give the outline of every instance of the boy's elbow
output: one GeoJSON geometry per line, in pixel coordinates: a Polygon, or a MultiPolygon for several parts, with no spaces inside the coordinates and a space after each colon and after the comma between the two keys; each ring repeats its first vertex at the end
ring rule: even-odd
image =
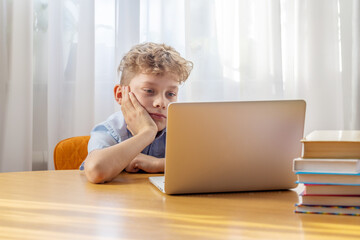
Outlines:
{"type": "Polygon", "coordinates": [[[104,183],[106,180],[106,174],[104,171],[102,165],[95,161],[86,161],[85,164],[85,174],[89,182],[96,184],[100,183],[104,183]]]}

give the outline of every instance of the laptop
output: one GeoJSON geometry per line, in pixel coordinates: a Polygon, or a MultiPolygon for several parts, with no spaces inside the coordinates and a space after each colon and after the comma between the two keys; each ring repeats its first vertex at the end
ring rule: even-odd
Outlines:
{"type": "Polygon", "coordinates": [[[302,145],[300,141],[303,137],[306,105],[305,100],[281,100],[277,101],[254,101],[220,102],[180,103],[171,103],[168,108],[165,166],[164,176],[148,178],[162,192],[169,194],[208,193],[221,192],[250,191],[283,190],[296,187],[296,176],[292,170],[293,159],[301,156],[302,145]]]}

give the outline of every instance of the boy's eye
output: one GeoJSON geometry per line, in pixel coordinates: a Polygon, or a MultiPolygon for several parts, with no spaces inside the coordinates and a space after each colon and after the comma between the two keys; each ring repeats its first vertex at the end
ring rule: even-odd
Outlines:
{"type": "Polygon", "coordinates": [[[151,89],[149,89],[145,88],[144,90],[143,88],[143,91],[149,94],[151,94],[155,92],[151,89]]]}
{"type": "Polygon", "coordinates": [[[170,92],[167,94],[171,97],[175,97],[176,95],[176,93],[174,92],[170,92]]]}

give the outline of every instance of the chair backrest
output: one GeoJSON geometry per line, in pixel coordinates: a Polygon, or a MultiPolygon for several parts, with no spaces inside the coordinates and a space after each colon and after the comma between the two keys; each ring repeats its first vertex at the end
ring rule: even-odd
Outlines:
{"type": "Polygon", "coordinates": [[[55,146],[54,153],[54,162],[55,170],[78,169],[83,161],[84,161],[88,153],[87,150],[87,146],[90,136],[79,136],[70,138],[61,141],[55,146]]]}

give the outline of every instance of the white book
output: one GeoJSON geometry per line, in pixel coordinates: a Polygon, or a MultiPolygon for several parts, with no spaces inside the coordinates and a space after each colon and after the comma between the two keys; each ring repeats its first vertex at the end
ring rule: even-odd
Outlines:
{"type": "Polygon", "coordinates": [[[308,158],[295,158],[293,164],[293,171],[296,172],[324,172],[345,173],[359,173],[360,171],[360,159],[328,159],[308,158]]]}
{"type": "Polygon", "coordinates": [[[320,172],[296,172],[298,179],[297,183],[310,184],[319,184],[338,185],[353,185],[360,186],[360,173],[340,173],[320,172]]]}
{"type": "Polygon", "coordinates": [[[305,192],[306,194],[317,195],[360,195],[360,186],[342,185],[325,185],[319,184],[313,185],[305,184],[305,192]]]}

